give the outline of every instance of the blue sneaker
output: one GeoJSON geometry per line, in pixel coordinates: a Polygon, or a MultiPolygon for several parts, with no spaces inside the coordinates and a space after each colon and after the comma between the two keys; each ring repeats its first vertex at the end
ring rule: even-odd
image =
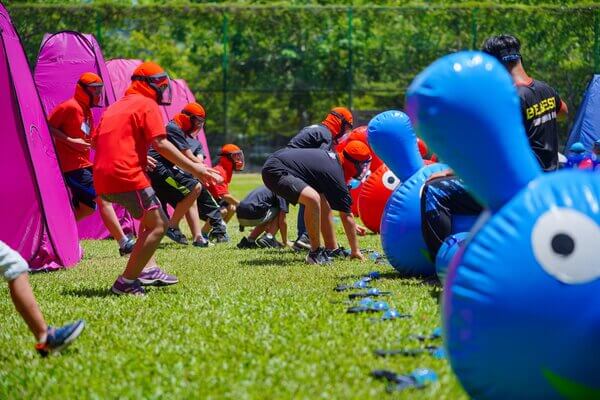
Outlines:
{"type": "Polygon", "coordinates": [[[130,237],[129,236],[127,241],[123,246],[119,248],[119,252],[120,256],[124,256],[129,254],[132,252],[136,242],[134,238],[130,237]]]}
{"type": "Polygon", "coordinates": [[[45,357],[51,353],[59,352],[68,346],[81,334],[85,327],[85,323],[82,319],[75,322],[56,329],[48,326],[47,338],[45,343],[40,343],[36,344],[36,349],[41,356],[45,357]]]}

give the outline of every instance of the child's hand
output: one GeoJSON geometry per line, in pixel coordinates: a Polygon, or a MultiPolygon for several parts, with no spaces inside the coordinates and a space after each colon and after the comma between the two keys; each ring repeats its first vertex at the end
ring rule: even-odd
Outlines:
{"type": "Polygon", "coordinates": [[[367,232],[367,230],[366,228],[362,226],[357,224],[356,227],[356,231],[359,236],[365,236],[367,232]]]}
{"type": "Polygon", "coordinates": [[[67,140],[68,145],[72,148],[79,151],[84,151],[90,149],[91,145],[89,142],[82,138],[73,138],[69,137],[67,140]]]}
{"type": "Polygon", "coordinates": [[[208,167],[203,164],[195,163],[195,175],[204,183],[223,183],[223,178],[217,170],[208,167]]]}
{"type": "Polygon", "coordinates": [[[146,170],[149,172],[151,172],[156,168],[157,164],[157,160],[150,156],[147,156],[147,161],[146,170]]]}
{"type": "Polygon", "coordinates": [[[351,253],[350,258],[351,259],[356,259],[360,261],[365,261],[365,259],[363,255],[360,250],[356,250],[358,251],[351,253]]]}

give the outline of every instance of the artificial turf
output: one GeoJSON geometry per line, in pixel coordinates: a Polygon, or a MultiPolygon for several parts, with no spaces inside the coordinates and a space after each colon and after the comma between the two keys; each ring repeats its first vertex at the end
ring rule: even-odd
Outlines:
{"type": "MultiPolygon", "coordinates": [[[[207,249],[179,246],[165,237],[156,255],[159,264],[179,277],[181,283],[167,288],[152,288],[144,298],[111,295],[108,290],[124,265],[114,241],[84,241],[85,256],[76,268],[49,274],[32,275],[31,281],[43,312],[50,323],[61,324],[79,318],[86,319],[87,328],[79,339],[62,354],[42,359],[34,351],[32,337],[12,306],[6,285],[0,286],[0,399],[102,399],[255,398],[259,399],[302,398],[360,398],[461,399],[466,397],[446,360],[439,360],[427,355],[380,358],[372,354],[375,349],[417,348],[424,345],[409,335],[429,333],[440,324],[439,299],[441,287],[416,279],[403,279],[389,266],[377,265],[373,262],[339,261],[330,267],[304,265],[303,256],[288,250],[238,250],[235,246],[241,237],[234,219],[228,226],[232,242],[207,249]],[[374,315],[345,314],[347,294],[332,291],[338,283],[353,283],[358,275],[374,270],[381,271],[384,278],[374,282],[374,286],[393,293],[386,300],[401,312],[412,314],[413,318],[373,323],[374,315]],[[432,368],[438,375],[440,381],[422,390],[411,389],[388,395],[384,383],[370,377],[371,370],[384,368],[407,373],[418,367],[432,368]]],[[[261,182],[258,175],[247,174],[233,177],[232,193],[240,198],[261,182]]],[[[361,247],[380,251],[379,236],[371,235],[361,239],[361,247]]],[[[289,220],[290,236],[294,238],[296,208],[292,206],[289,220]]],[[[339,237],[345,239],[338,224],[339,237]]]]}

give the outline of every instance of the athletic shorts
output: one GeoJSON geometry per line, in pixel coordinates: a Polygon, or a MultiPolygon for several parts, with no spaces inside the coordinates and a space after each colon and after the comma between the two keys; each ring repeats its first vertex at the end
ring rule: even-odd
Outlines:
{"type": "Polygon", "coordinates": [[[280,207],[271,207],[264,212],[260,215],[245,215],[244,218],[239,216],[240,209],[238,208],[237,218],[240,226],[245,227],[258,226],[273,221],[278,215],[280,211],[280,207]]]}
{"type": "Polygon", "coordinates": [[[7,282],[12,281],[22,274],[28,272],[29,267],[26,261],[21,257],[19,253],[12,249],[4,242],[0,241],[0,273],[7,282]]]}
{"type": "Polygon", "coordinates": [[[142,189],[128,192],[108,194],[104,194],[100,197],[109,202],[118,204],[126,208],[132,216],[138,220],[142,218],[145,212],[158,209],[162,212],[161,204],[152,187],[142,189]]]}
{"type": "Polygon", "coordinates": [[[199,183],[199,181],[189,174],[177,169],[164,167],[165,168],[156,169],[148,174],[151,180],[152,186],[161,202],[169,204],[174,207],[186,197],[199,183]]]}
{"type": "Polygon", "coordinates": [[[74,207],[78,208],[80,204],[84,204],[86,206],[95,210],[96,208],[96,204],[95,200],[97,196],[93,184],[93,179],[92,168],[89,167],[66,172],[63,174],[65,181],[71,192],[71,200],[74,207]]]}
{"type": "Polygon", "coordinates": [[[262,178],[266,187],[292,204],[297,205],[301,192],[309,185],[301,179],[290,174],[286,167],[280,160],[275,157],[270,157],[266,162],[262,170],[262,178]]]}

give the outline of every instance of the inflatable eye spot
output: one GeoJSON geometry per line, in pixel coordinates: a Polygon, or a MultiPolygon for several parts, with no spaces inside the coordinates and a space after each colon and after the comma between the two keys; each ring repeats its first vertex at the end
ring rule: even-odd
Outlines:
{"type": "Polygon", "coordinates": [[[531,235],[531,243],[534,255],[540,266],[546,273],[563,283],[570,284],[580,284],[589,282],[600,278],[600,261],[595,255],[595,248],[600,241],[600,227],[593,219],[578,211],[566,208],[554,208],[541,215],[535,223],[531,235]]]}
{"type": "Polygon", "coordinates": [[[551,244],[553,251],[559,255],[568,256],[574,252],[575,246],[575,242],[572,237],[567,234],[561,233],[557,233],[552,239],[551,244]]]}
{"type": "Polygon", "coordinates": [[[383,174],[382,178],[382,182],[385,187],[390,191],[394,191],[399,184],[400,184],[400,180],[390,171],[388,170],[383,174]]]}

